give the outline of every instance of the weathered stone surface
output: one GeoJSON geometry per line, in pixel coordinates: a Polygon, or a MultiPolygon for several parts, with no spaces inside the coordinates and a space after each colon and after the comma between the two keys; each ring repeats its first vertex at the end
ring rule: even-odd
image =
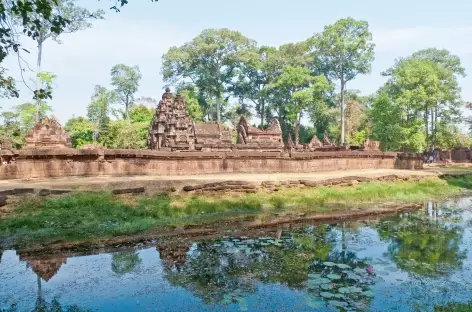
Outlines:
{"type": "Polygon", "coordinates": [[[29,194],[33,194],[35,190],[33,189],[35,188],[17,188],[13,189],[13,194],[11,195],[16,195],[29,194]]]}
{"type": "Polygon", "coordinates": [[[151,123],[148,134],[148,148],[154,150],[183,151],[189,151],[200,150],[207,151],[223,149],[231,150],[232,140],[232,135],[230,130],[225,126],[217,122],[208,123],[200,122],[196,123],[192,121],[187,111],[187,107],[184,98],[179,95],[174,97],[169,88],[167,88],[159,103],[154,117],[151,123]]]}
{"type": "Polygon", "coordinates": [[[136,187],[138,188],[134,188],[116,189],[111,192],[116,195],[121,194],[134,194],[141,193],[145,192],[145,188],[143,187],[136,187]]]}
{"type": "Polygon", "coordinates": [[[148,150],[119,150],[97,149],[86,150],[67,148],[30,149],[14,151],[16,162],[6,165],[0,165],[0,180],[9,179],[24,179],[77,176],[95,176],[160,175],[181,175],[231,173],[247,173],[312,172],[357,169],[418,169],[423,167],[423,158],[415,154],[402,154],[371,151],[305,152],[285,154],[281,152],[257,152],[253,151],[217,152],[168,152],[148,150]]]}
{"type": "Polygon", "coordinates": [[[364,142],[364,143],[361,148],[362,150],[375,151],[379,151],[380,149],[380,143],[379,141],[375,141],[368,139],[364,142]]]}
{"type": "Polygon", "coordinates": [[[282,150],[284,146],[282,139],[282,133],[280,125],[277,119],[274,119],[266,130],[259,129],[250,125],[250,124],[245,116],[241,116],[240,120],[237,127],[238,138],[237,139],[237,144],[242,145],[247,148],[255,150],[282,150]]]}
{"type": "Polygon", "coordinates": [[[41,196],[55,195],[66,194],[71,192],[71,190],[66,190],[48,189],[41,189],[40,191],[39,189],[38,195],[41,196]]]}
{"type": "Polygon", "coordinates": [[[246,191],[257,190],[256,186],[243,181],[221,181],[223,182],[218,182],[202,184],[190,186],[183,186],[183,190],[187,192],[192,191],[208,192],[223,191],[234,191],[232,192],[241,191],[246,191]]]}
{"type": "Polygon", "coordinates": [[[0,207],[5,206],[7,203],[7,196],[3,195],[0,195],[0,207]]]}
{"type": "Polygon", "coordinates": [[[71,147],[70,135],[67,133],[65,131],[56,119],[46,117],[36,124],[31,131],[27,134],[25,142],[26,142],[25,147],[28,148],[61,147],[71,147]]]}

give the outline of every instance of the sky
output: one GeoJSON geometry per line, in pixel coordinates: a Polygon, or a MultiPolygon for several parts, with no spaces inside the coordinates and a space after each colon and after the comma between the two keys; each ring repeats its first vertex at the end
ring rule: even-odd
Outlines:
{"type": "MultiPolygon", "coordinates": [[[[110,87],[110,70],[115,64],[138,65],[143,75],[137,95],[159,99],[163,92],[163,81],[160,72],[162,55],[172,46],[179,46],[191,40],[203,30],[209,28],[227,28],[238,31],[261,44],[275,46],[287,43],[301,41],[323,30],[324,26],[335,23],[340,18],[351,17],[368,21],[376,45],[375,56],[371,74],[359,77],[347,85],[348,89],[359,89],[364,96],[375,92],[386,80],[379,74],[391,66],[396,58],[407,56],[418,50],[432,47],[443,48],[460,57],[468,75],[460,81],[463,99],[472,102],[472,1],[468,0],[398,0],[394,1],[360,0],[317,1],[313,0],[240,0],[236,1],[220,0],[160,0],[156,3],[149,0],[132,0],[118,13],[108,9],[114,0],[78,0],[77,4],[91,10],[102,9],[106,11],[105,19],[93,22],[93,28],[71,34],[63,34],[60,44],[50,40],[44,44],[42,68],[57,75],[51,104],[54,116],[64,123],[71,117],[85,115],[95,85],[110,87]]],[[[32,95],[23,84],[16,54],[9,57],[3,65],[17,81],[21,93],[18,99],[0,99],[0,109],[8,109],[15,105],[31,101],[32,95]]],[[[32,52],[23,56],[31,68],[35,68],[36,48],[32,40],[24,40],[23,45],[32,52]]],[[[35,85],[28,80],[35,75],[24,65],[23,76],[30,85],[35,85]]]]}

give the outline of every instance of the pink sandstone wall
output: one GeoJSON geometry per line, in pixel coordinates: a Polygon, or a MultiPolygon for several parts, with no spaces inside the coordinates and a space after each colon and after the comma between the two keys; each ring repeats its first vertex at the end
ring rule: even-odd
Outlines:
{"type": "MultiPolygon", "coordinates": [[[[148,150],[83,150],[62,148],[64,149],[36,149],[13,151],[15,161],[0,165],[0,180],[76,176],[92,176],[111,175],[115,176],[132,175],[184,175],[208,173],[229,173],[234,172],[245,173],[306,172],[328,171],[351,169],[367,169],[388,168],[409,169],[422,168],[423,163],[421,157],[413,155],[367,151],[317,152],[295,153],[265,152],[245,152],[241,151],[227,152],[163,152],[148,150]]],[[[4,159],[11,157],[7,155],[9,151],[0,150],[4,159]]]]}

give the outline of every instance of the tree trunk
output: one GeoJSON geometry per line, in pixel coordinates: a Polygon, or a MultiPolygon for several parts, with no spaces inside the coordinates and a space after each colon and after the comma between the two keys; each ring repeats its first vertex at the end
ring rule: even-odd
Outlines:
{"type": "MultiPolygon", "coordinates": [[[[427,104],[425,108],[425,113],[424,118],[425,126],[426,144],[427,145],[426,147],[428,150],[429,140],[429,109],[427,104]]],[[[430,148],[432,147],[430,146],[429,146],[430,148]]]]}
{"type": "Polygon", "coordinates": [[[37,60],[36,79],[36,111],[35,118],[36,122],[39,122],[39,118],[41,102],[40,96],[40,83],[39,78],[38,76],[41,70],[42,50],[42,46],[44,41],[42,37],[42,34],[40,34],[37,40],[38,46],[37,44],[38,50],[37,60]]]}
{"type": "Polygon", "coordinates": [[[341,141],[341,145],[344,145],[345,141],[344,130],[345,130],[344,119],[344,93],[345,83],[343,79],[341,79],[341,141]]]}
{"type": "Polygon", "coordinates": [[[265,104],[264,100],[261,100],[260,104],[261,106],[261,112],[260,110],[261,116],[261,126],[260,124],[261,129],[265,129],[263,128],[264,126],[264,120],[265,108],[265,104]]]}
{"type": "Polygon", "coordinates": [[[126,96],[125,108],[126,114],[126,119],[129,123],[130,118],[129,117],[129,105],[130,105],[129,101],[129,97],[127,94],[126,96]]]}
{"type": "Polygon", "coordinates": [[[217,92],[216,97],[216,110],[217,122],[220,123],[220,96],[217,92]]]}
{"type": "Polygon", "coordinates": [[[436,126],[435,122],[436,116],[436,112],[437,106],[435,109],[431,108],[431,125],[432,143],[432,148],[433,150],[437,147],[435,145],[436,143],[436,126]]]}

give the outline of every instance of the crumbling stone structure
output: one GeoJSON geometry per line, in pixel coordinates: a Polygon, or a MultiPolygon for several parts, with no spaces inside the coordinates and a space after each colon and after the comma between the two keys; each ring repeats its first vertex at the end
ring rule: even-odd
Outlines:
{"type": "Polygon", "coordinates": [[[375,141],[373,140],[367,139],[362,146],[361,149],[367,151],[379,151],[380,149],[380,143],[379,141],[375,141]]]}
{"type": "Polygon", "coordinates": [[[169,88],[167,88],[159,103],[154,117],[151,123],[148,134],[148,147],[153,150],[174,151],[181,151],[224,149],[230,150],[232,142],[232,135],[229,129],[218,123],[207,123],[199,122],[195,123],[190,117],[187,111],[187,107],[185,101],[182,96],[178,95],[174,97],[169,88]]]}
{"type": "Polygon", "coordinates": [[[238,136],[237,140],[238,148],[251,149],[257,150],[272,151],[279,151],[283,149],[282,131],[278,120],[274,119],[266,130],[259,129],[250,125],[246,117],[245,116],[241,116],[237,129],[238,136]]]}
{"type": "Polygon", "coordinates": [[[34,126],[26,136],[26,141],[25,148],[44,148],[57,147],[61,148],[66,147],[72,147],[71,143],[70,136],[63,128],[55,118],[44,118],[34,126]]]}

